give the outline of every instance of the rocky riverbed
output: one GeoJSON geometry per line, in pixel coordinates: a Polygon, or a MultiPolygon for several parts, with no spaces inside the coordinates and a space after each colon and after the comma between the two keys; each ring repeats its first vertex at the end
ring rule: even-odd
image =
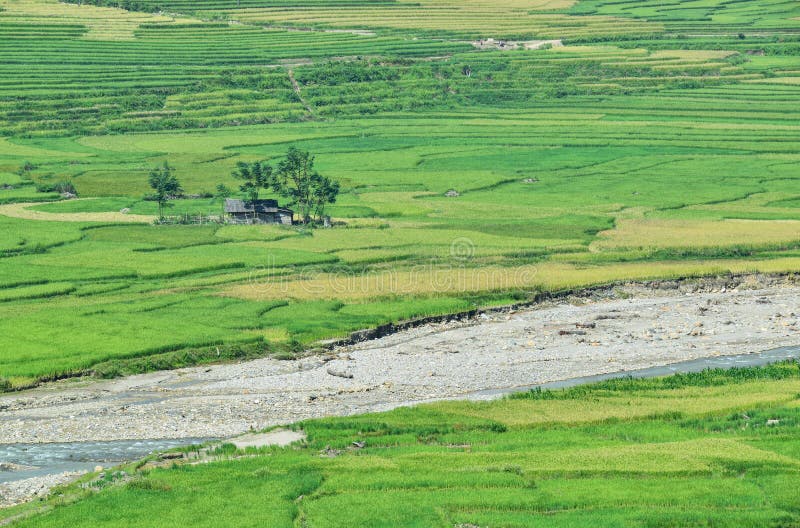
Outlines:
{"type": "MultiPolygon", "coordinates": [[[[473,318],[425,325],[377,339],[290,361],[268,359],[167,371],[107,381],[80,379],[50,383],[33,390],[0,396],[0,444],[41,444],[149,439],[226,438],[256,429],[314,417],[377,411],[414,403],[451,398],[488,398],[516,388],[562,380],[642,369],[702,358],[752,353],[800,344],[800,285],[790,278],[749,277],[630,285],[591,291],[520,310],[501,310],[480,314],[473,318]]],[[[60,471],[49,474],[0,483],[0,507],[33,498],[76,475],[60,471]]],[[[20,471],[14,460],[0,460],[7,464],[0,471],[20,471]]]]}
{"type": "Polygon", "coordinates": [[[45,497],[53,487],[70,482],[86,472],[64,472],[56,474],[46,475],[8,482],[0,483],[0,508],[6,508],[29,501],[38,497],[45,497]]]}
{"type": "Polygon", "coordinates": [[[610,372],[633,370],[703,357],[756,352],[800,343],[800,286],[785,278],[746,278],[622,286],[578,295],[519,311],[486,313],[469,320],[430,324],[378,339],[291,361],[267,359],[154,373],[110,381],[70,380],[47,384],[34,390],[0,396],[0,443],[28,443],[157,438],[226,437],[251,430],[313,417],[374,411],[416,402],[463,397],[487,389],[503,389],[610,372]]]}

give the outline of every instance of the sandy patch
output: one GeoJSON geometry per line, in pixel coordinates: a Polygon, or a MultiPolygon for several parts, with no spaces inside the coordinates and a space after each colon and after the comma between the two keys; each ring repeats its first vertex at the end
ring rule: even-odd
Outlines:
{"type": "Polygon", "coordinates": [[[31,202],[29,203],[16,203],[0,205],[0,215],[31,220],[53,221],[66,222],[96,222],[119,223],[152,223],[156,217],[151,215],[125,214],[118,212],[72,213],[53,213],[34,210],[28,208],[43,204],[40,202],[31,202]]]}
{"type": "Polygon", "coordinates": [[[257,448],[269,446],[277,446],[282,447],[306,439],[305,433],[282,429],[278,429],[265,433],[251,433],[236,437],[228,441],[240,449],[251,447],[257,448]]]}

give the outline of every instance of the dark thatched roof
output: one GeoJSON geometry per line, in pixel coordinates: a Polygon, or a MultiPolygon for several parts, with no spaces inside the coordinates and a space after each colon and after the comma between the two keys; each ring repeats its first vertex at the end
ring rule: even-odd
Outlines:
{"type": "Polygon", "coordinates": [[[237,199],[229,199],[231,198],[225,200],[225,212],[233,214],[238,213],[244,214],[248,213],[252,214],[257,213],[275,213],[279,211],[277,200],[258,200],[254,202],[237,199]]]}

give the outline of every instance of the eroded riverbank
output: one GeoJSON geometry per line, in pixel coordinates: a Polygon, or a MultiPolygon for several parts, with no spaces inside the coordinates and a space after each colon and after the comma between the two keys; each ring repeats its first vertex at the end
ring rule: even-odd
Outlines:
{"type": "Polygon", "coordinates": [[[660,284],[653,287],[632,285],[578,295],[517,312],[484,314],[470,320],[427,325],[374,340],[291,361],[267,359],[154,373],[110,381],[70,380],[47,384],[34,390],[0,396],[0,443],[28,443],[200,437],[227,437],[250,430],[312,417],[374,411],[416,402],[461,397],[579,377],[640,369],[706,357],[752,353],[797,344],[800,340],[800,288],[787,278],[749,278],[734,283],[714,281],[660,284]]]}
{"type": "Polygon", "coordinates": [[[108,381],[66,380],[0,398],[0,462],[16,464],[4,477],[3,494],[15,493],[13,502],[30,498],[102,460],[129,460],[137,457],[116,451],[146,449],[170,439],[169,446],[188,438],[224,438],[272,425],[313,417],[361,413],[432,400],[456,398],[487,399],[532,386],[558,387],[595,381],[630,371],[641,376],[764,363],[800,355],[800,287],[788,278],[749,277],[742,279],[709,280],[624,286],[588,292],[523,310],[482,314],[470,320],[431,324],[290,362],[268,359],[163,372],[108,381]],[[80,452],[79,460],[60,457],[71,452],[80,452]],[[113,453],[104,455],[104,446],[111,446],[113,453]]]}

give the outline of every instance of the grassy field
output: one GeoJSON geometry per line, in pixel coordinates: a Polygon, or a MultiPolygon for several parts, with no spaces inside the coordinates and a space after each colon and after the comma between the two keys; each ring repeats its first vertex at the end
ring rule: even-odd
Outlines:
{"type": "Polygon", "coordinates": [[[212,454],[209,463],[163,465],[156,469],[138,464],[127,466],[133,480],[119,484],[110,475],[85,488],[74,484],[43,505],[45,513],[14,524],[20,527],[93,526],[109,527],[170,526],[189,523],[194,526],[345,527],[556,527],[587,526],[648,527],[656,526],[791,527],[800,524],[800,503],[795,489],[800,470],[797,428],[800,423],[800,370],[795,362],[759,368],[714,371],[647,380],[619,380],[561,391],[523,393],[492,403],[447,402],[355,417],[307,421],[293,426],[306,432],[308,440],[293,447],[238,450],[225,444],[212,454]]]}
{"type": "Polygon", "coordinates": [[[104,0],[82,5],[44,0],[0,0],[0,377],[16,386],[149,356],[156,366],[168,366],[187,349],[203,360],[219,345],[237,356],[292,351],[366,326],[530,298],[535,292],[616,281],[749,271],[794,272],[800,270],[800,28],[795,4],[777,1],[739,2],[472,1],[370,2],[226,0],[195,2],[141,0],[121,9],[104,0]],[[230,174],[238,161],[277,160],[293,145],[316,154],[319,171],[342,182],[343,193],[330,212],[339,225],[330,230],[236,226],[152,226],[157,204],[145,200],[148,169],[168,159],[190,198],[174,201],[169,214],[217,215],[222,204],[208,197],[219,183],[236,187],[230,174]],[[527,50],[525,44],[472,44],[488,38],[561,39],[565,45],[527,50]],[[55,185],[72,181],[81,199],[61,200],[55,185]]]}

